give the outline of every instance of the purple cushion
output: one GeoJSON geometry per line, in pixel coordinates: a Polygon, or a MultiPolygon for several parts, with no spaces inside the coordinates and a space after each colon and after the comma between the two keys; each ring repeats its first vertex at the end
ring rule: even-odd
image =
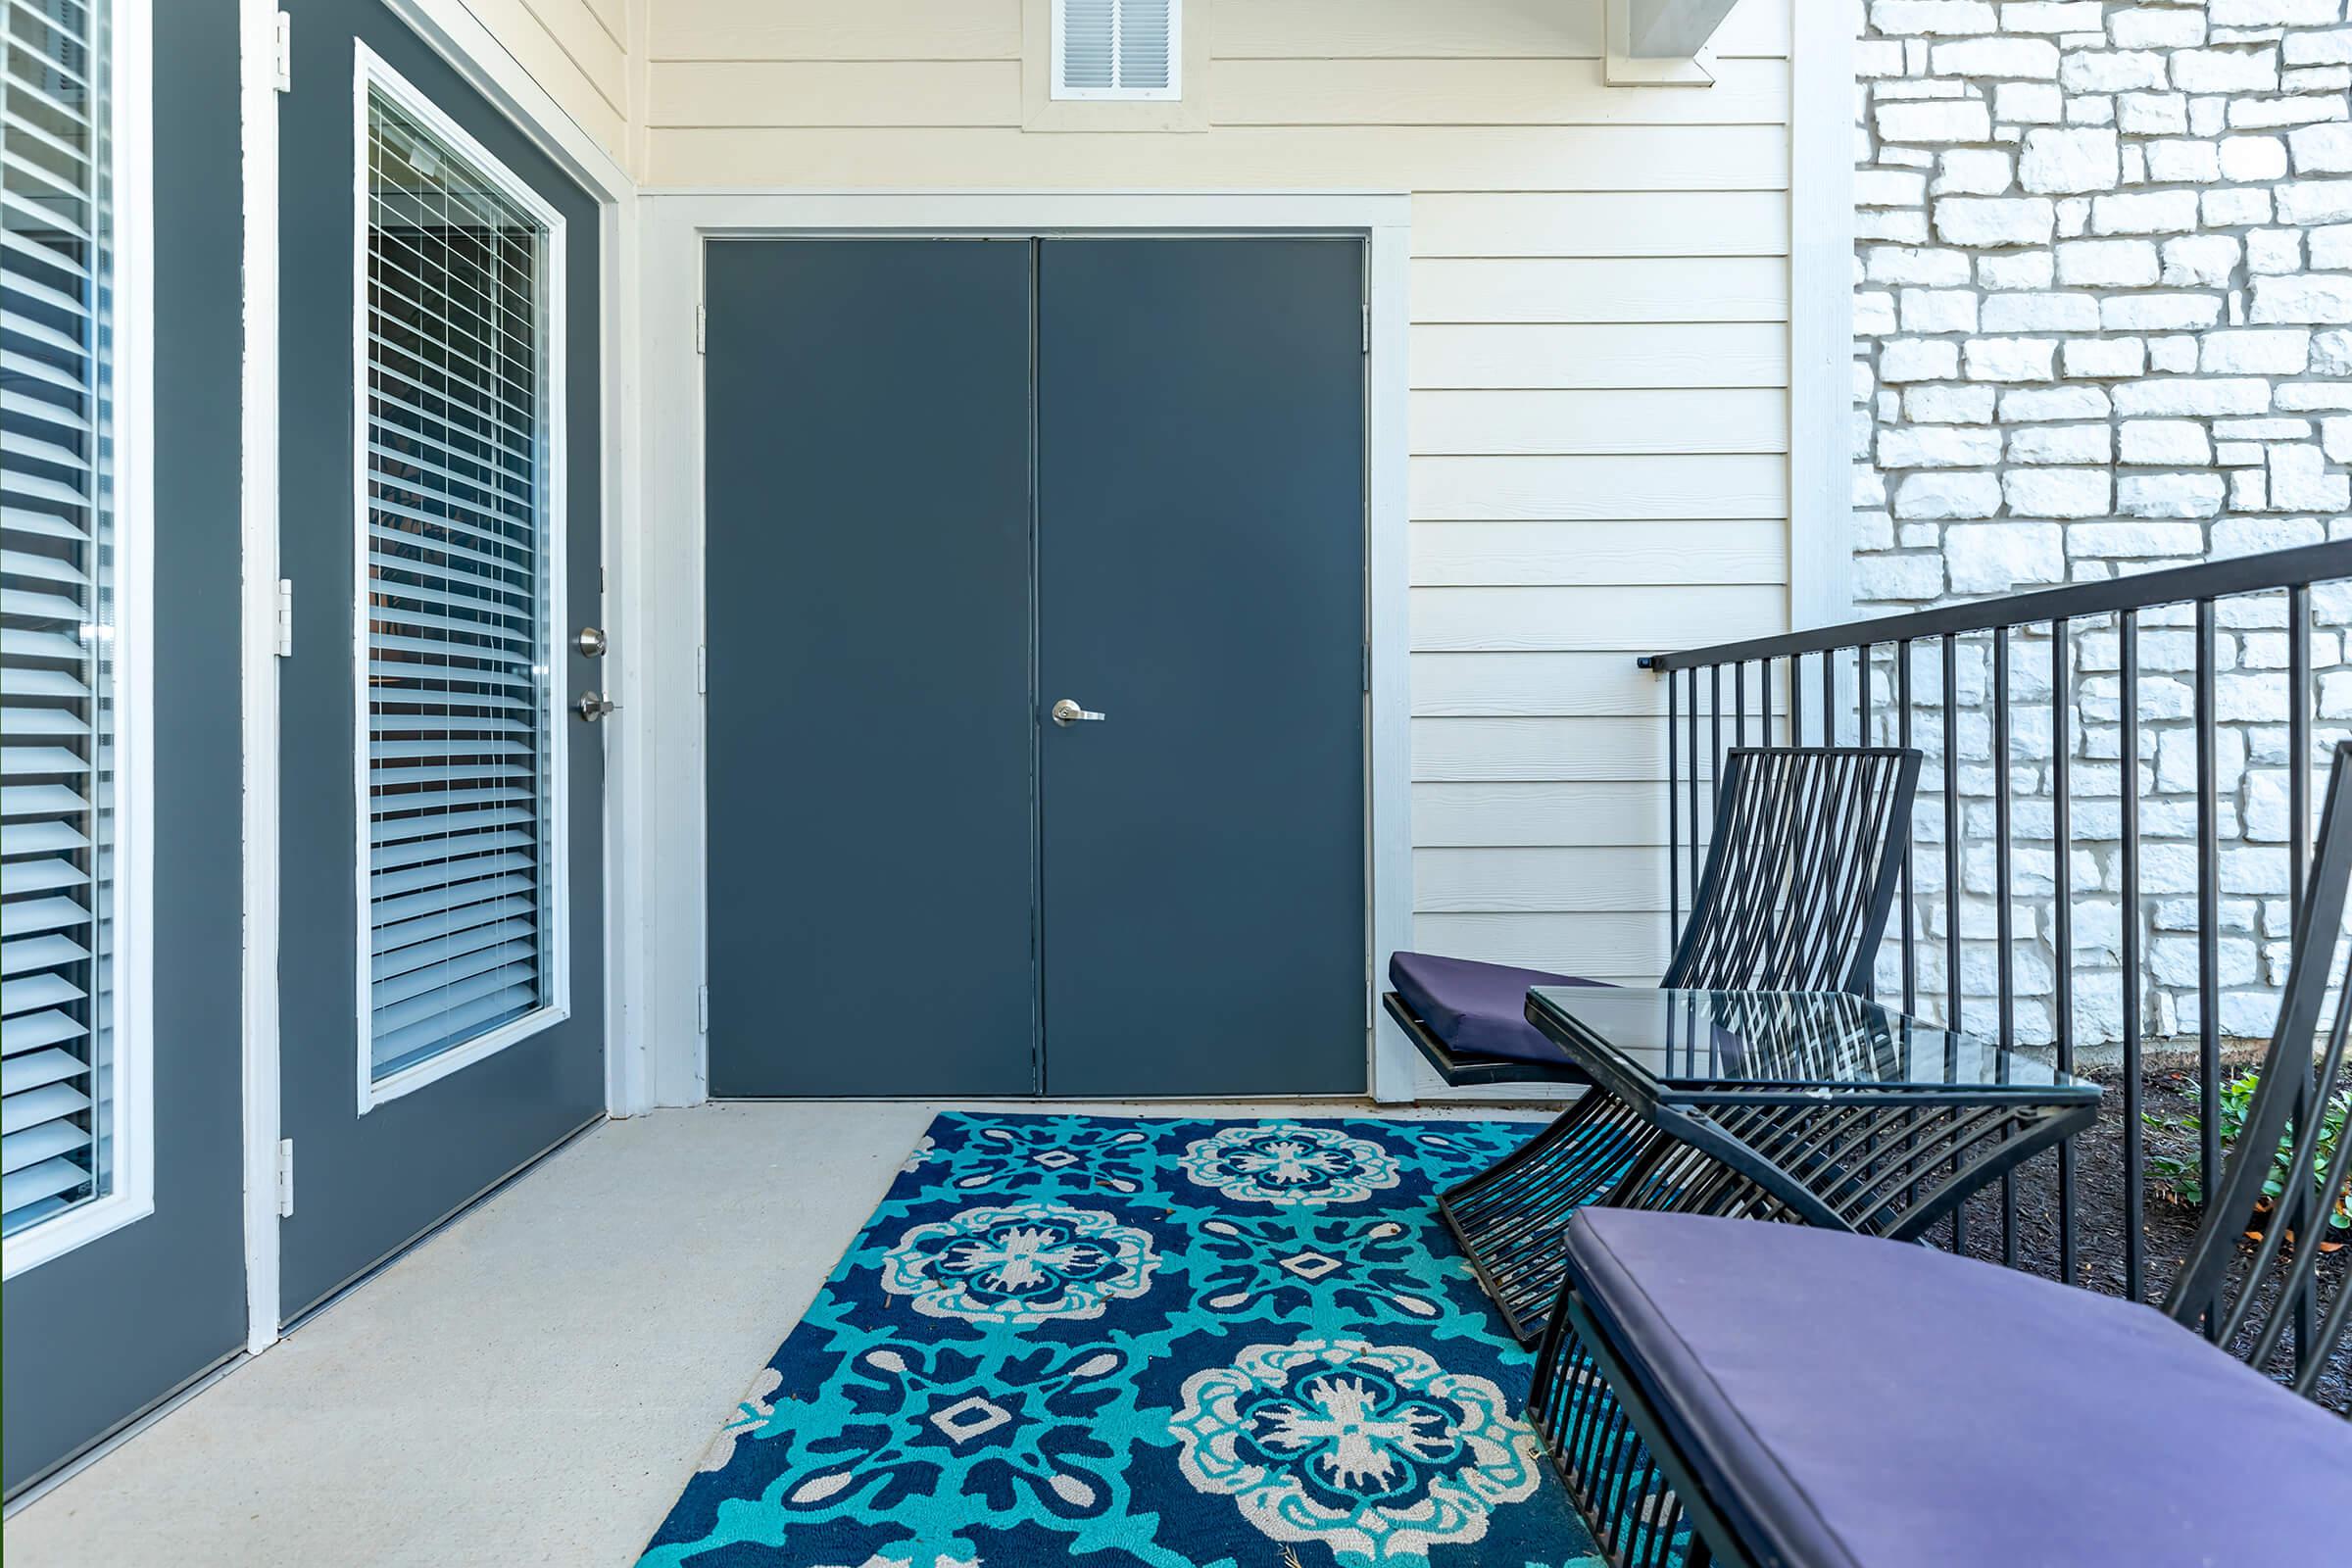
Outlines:
{"type": "Polygon", "coordinates": [[[1604,982],[1493,963],[1399,951],[1393,955],[1388,970],[1394,989],[1418,1018],[1455,1054],[1498,1057],[1557,1065],[1566,1054],[1529,1023],[1524,1015],[1528,989],[1541,985],[1600,985],[1604,982]]]}
{"type": "Polygon", "coordinates": [[[1752,1535],[1759,1557],[1821,1567],[1983,1568],[1989,1564],[2315,1564],[2342,1552],[2352,1501],[2352,1426],[2243,1366],[2153,1309],[1925,1248],[1791,1225],[1588,1207],[1568,1227],[1569,1273],[1708,1487],[1752,1535]]]}

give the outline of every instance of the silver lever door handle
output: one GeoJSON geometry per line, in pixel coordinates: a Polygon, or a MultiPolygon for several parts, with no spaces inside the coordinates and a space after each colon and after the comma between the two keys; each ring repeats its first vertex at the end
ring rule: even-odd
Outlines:
{"type": "Polygon", "coordinates": [[[591,690],[581,695],[572,706],[580,717],[590,722],[594,722],[617,710],[619,704],[591,690]]]}
{"type": "Polygon", "coordinates": [[[1081,721],[1102,721],[1107,716],[1102,712],[1085,710],[1074,700],[1065,698],[1055,702],[1051,710],[1051,715],[1056,723],[1064,726],[1081,721]]]}

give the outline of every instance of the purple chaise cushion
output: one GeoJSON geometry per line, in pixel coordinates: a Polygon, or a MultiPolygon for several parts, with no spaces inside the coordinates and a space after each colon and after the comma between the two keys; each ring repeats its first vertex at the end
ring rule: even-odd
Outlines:
{"type": "Polygon", "coordinates": [[[1394,989],[1416,1016],[1455,1054],[1499,1057],[1549,1064],[1559,1063],[1565,1054],[1525,1019],[1527,990],[1540,985],[1600,985],[1604,982],[1493,963],[1400,951],[1393,955],[1388,970],[1394,989]]]}
{"type": "Polygon", "coordinates": [[[2131,1564],[2131,1568],[2318,1563],[2342,1550],[2352,1493],[2352,1426],[2266,1379],[2152,1309],[1926,1248],[1792,1225],[1591,1207],[1578,1211],[1567,1232],[1569,1273],[1710,1491],[1748,1523],[1759,1558],[1832,1568],[1984,1568],[1989,1565],[2131,1564]]]}

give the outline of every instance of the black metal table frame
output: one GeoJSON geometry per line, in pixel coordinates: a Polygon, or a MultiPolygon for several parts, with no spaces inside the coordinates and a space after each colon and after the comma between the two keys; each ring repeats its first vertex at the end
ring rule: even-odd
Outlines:
{"type": "MultiPolygon", "coordinates": [[[[2025,1086],[1760,1087],[1750,1082],[1668,1087],[1618,1068],[1605,1051],[1589,1051],[1530,1003],[1529,1021],[1575,1055],[1554,1080],[1591,1082],[1593,1087],[1516,1152],[1438,1196],[1439,1211],[1515,1338],[1533,1345],[1543,1334],[1565,1276],[1562,1231],[1576,1208],[1602,1200],[1616,1206],[1793,1221],[1899,1240],[1915,1240],[1984,1185],[2094,1123],[2099,1109],[2096,1089],[2025,1086]]],[[[1411,1016],[1396,1000],[1391,1013],[1411,1016]]]]}

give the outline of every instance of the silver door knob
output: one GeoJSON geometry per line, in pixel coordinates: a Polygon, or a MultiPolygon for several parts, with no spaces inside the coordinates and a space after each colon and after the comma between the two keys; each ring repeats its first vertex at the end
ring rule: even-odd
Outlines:
{"type": "Polygon", "coordinates": [[[1103,713],[1083,709],[1075,700],[1065,698],[1055,702],[1051,710],[1051,715],[1056,723],[1064,726],[1081,721],[1102,721],[1107,716],[1103,713]]]}
{"type": "Polygon", "coordinates": [[[573,706],[580,717],[589,722],[594,722],[615,710],[619,705],[609,698],[594,691],[582,693],[573,706]]]}
{"type": "Polygon", "coordinates": [[[602,628],[590,626],[579,630],[575,640],[576,649],[584,657],[593,658],[600,657],[608,651],[609,645],[606,634],[602,628]]]}

